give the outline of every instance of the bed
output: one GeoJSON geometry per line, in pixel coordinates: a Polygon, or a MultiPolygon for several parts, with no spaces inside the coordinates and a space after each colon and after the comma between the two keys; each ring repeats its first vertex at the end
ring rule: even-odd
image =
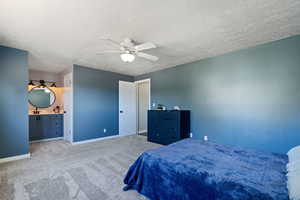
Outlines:
{"type": "Polygon", "coordinates": [[[152,200],[238,200],[289,200],[287,187],[286,168],[288,161],[287,155],[262,152],[255,150],[223,145],[212,142],[198,140],[189,138],[173,144],[145,152],[140,156],[130,168],[124,180],[126,185],[123,189],[126,191],[132,189],[137,191],[152,200]]]}

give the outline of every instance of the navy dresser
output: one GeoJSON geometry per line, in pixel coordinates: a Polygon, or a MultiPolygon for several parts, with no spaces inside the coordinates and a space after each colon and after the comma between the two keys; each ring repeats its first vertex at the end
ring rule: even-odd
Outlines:
{"type": "Polygon", "coordinates": [[[51,114],[45,115],[41,114],[43,115],[30,115],[29,118],[29,139],[30,141],[48,139],[60,137],[63,137],[63,114],[51,114]]]}
{"type": "Polygon", "coordinates": [[[166,145],[176,142],[182,139],[187,138],[190,136],[190,111],[183,110],[181,111],[167,111],[149,110],[148,113],[148,141],[161,144],[166,145]]]}

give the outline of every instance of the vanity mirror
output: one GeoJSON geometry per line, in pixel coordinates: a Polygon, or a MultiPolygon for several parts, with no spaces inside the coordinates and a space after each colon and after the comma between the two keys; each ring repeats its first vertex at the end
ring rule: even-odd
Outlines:
{"type": "Polygon", "coordinates": [[[33,106],[37,108],[47,108],[51,106],[55,103],[56,97],[54,91],[47,87],[33,87],[29,92],[29,103],[33,106]]]}

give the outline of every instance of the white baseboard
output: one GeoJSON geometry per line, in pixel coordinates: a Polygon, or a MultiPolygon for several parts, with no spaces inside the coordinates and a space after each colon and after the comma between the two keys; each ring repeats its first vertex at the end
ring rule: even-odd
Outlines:
{"type": "Polygon", "coordinates": [[[30,158],[30,153],[29,153],[27,154],[26,154],[15,156],[5,158],[1,158],[0,160],[0,164],[3,163],[10,162],[14,161],[19,160],[30,158]]]}
{"type": "Polygon", "coordinates": [[[103,140],[115,138],[120,137],[124,137],[121,135],[114,135],[112,136],[102,137],[100,138],[85,140],[84,141],[72,142],[72,145],[75,145],[88,143],[95,142],[103,140]]]}
{"type": "Polygon", "coordinates": [[[144,133],[148,132],[146,131],[148,130],[139,130],[138,132],[139,134],[144,133]]]}
{"type": "Polygon", "coordinates": [[[42,142],[53,141],[58,140],[62,140],[65,138],[61,137],[57,137],[55,138],[51,138],[47,139],[35,140],[29,142],[31,143],[42,142]]]}

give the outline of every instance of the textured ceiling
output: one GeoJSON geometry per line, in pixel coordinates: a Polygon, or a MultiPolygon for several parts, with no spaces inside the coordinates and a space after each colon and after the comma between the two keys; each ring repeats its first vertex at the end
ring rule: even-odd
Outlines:
{"type": "Polygon", "coordinates": [[[31,69],[54,72],[59,72],[74,64],[79,64],[100,69],[133,75],[137,75],[221,54],[294,35],[300,34],[300,0],[228,0],[224,1],[214,0],[70,0],[0,0],[0,44],[7,46],[28,50],[30,52],[29,65],[31,69]],[[97,52],[114,48],[107,42],[100,38],[109,38],[120,41],[125,37],[129,37],[140,43],[150,41],[156,44],[159,48],[147,52],[160,57],[160,61],[153,63],[139,58],[133,63],[123,63],[117,54],[96,55],[97,52]]]}

